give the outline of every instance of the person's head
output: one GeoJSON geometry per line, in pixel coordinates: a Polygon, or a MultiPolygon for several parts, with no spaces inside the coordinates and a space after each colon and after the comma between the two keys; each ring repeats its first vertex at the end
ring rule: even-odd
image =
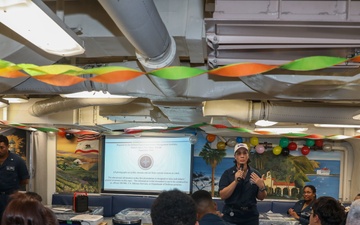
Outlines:
{"type": "Polygon", "coordinates": [[[0,135],[0,158],[5,157],[9,154],[8,153],[9,142],[7,137],[3,135],[0,135]]]}
{"type": "Polygon", "coordinates": [[[312,211],[310,217],[310,221],[309,225],[339,225],[343,223],[345,219],[345,212],[344,208],[339,201],[335,199],[332,197],[326,196],[322,196],[315,200],[315,201],[312,207],[312,211]]]}
{"type": "Polygon", "coordinates": [[[245,143],[237,143],[234,148],[234,154],[235,162],[238,164],[248,164],[250,162],[249,155],[249,148],[247,144],[245,143]]]}
{"type": "Polygon", "coordinates": [[[196,206],[194,201],[191,197],[184,193],[180,191],[175,189],[176,190],[165,191],[161,193],[154,202],[151,208],[151,217],[153,225],[195,225],[197,217],[196,212],[196,206]]]}
{"type": "Polygon", "coordinates": [[[42,202],[42,198],[39,194],[35,192],[28,191],[24,194],[26,195],[30,198],[37,200],[40,202],[42,202]]]}
{"type": "Polygon", "coordinates": [[[305,201],[312,201],[316,199],[316,188],[312,185],[305,185],[303,189],[303,196],[305,201]]]}
{"type": "Polygon", "coordinates": [[[211,194],[207,191],[203,190],[199,190],[195,192],[194,192],[191,197],[193,198],[196,204],[197,208],[197,217],[199,221],[205,214],[210,213],[215,213],[216,211],[216,204],[213,200],[211,194]]]}
{"type": "Polygon", "coordinates": [[[44,206],[41,202],[22,193],[18,193],[12,197],[3,214],[1,221],[1,225],[57,225],[58,221],[54,213],[48,208],[44,206]]]}
{"type": "Polygon", "coordinates": [[[350,209],[347,216],[346,223],[348,225],[356,225],[360,224],[360,199],[355,199],[357,200],[353,201],[350,207],[350,209]]]}
{"type": "Polygon", "coordinates": [[[360,193],[359,193],[355,196],[354,201],[360,199],[360,193]]]}

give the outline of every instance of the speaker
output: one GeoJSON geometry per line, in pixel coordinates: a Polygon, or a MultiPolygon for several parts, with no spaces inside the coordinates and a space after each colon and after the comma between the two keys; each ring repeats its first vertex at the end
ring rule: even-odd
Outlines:
{"type": "Polygon", "coordinates": [[[75,192],[74,194],[73,201],[73,208],[74,212],[84,212],[88,211],[88,198],[87,193],[79,193],[75,192]]]}

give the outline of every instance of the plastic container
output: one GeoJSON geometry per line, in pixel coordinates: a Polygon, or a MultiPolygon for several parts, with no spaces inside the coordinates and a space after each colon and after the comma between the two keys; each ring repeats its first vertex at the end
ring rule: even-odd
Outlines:
{"type": "Polygon", "coordinates": [[[149,208],[128,208],[121,211],[115,215],[115,219],[125,221],[134,221],[141,220],[141,223],[144,224],[152,224],[150,213],[151,212],[149,208]]]}
{"type": "Polygon", "coordinates": [[[122,219],[113,218],[112,221],[113,225],[141,225],[141,219],[132,220],[128,220],[122,219]]]}

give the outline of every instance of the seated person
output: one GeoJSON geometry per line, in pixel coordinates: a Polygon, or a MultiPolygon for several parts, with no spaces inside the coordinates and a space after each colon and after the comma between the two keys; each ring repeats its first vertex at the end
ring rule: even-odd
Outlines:
{"type": "Polygon", "coordinates": [[[316,198],[316,188],[312,185],[305,185],[303,189],[303,195],[304,199],[297,202],[295,204],[292,208],[289,209],[287,213],[294,218],[298,220],[300,225],[308,225],[309,223],[309,218],[313,203],[316,198]]]}
{"type": "Polygon", "coordinates": [[[353,201],[347,214],[346,225],[356,225],[360,224],[360,199],[356,199],[356,197],[354,201],[353,201]]]}
{"type": "Polygon", "coordinates": [[[343,224],[343,223],[345,219],[345,213],[344,208],[339,201],[335,199],[332,197],[326,196],[322,196],[315,200],[315,201],[312,207],[312,211],[309,220],[310,221],[309,225],[338,225],[343,224]]]}
{"type": "Polygon", "coordinates": [[[193,225],[198,224],[196,220],[196,205],[194,201],[191,197],[184,193],[178,190],[174,189],[175,190],[166,191],[162,192],[155,200],[151,207],[151,217],[153,225],[193,225]]]}
{"type": "Polygon", "coordinates": [[[4,212],[1,221],[1,225],[30,225],[28,224],[35,225],[59,225],[58,221],[54,213],[50,209],[46,207],[39,201],[25,194],[21,193],[16,193],[18,194],[12,196],[11,199],[4,212]]]}
{"type": "Polygon", "coordinates": [[[208,191],[202,190],[198,190],[192,194],[192,198],[193,198],[196,204],[197,208],[197,218],[199,222],[200,225],[224,225],[228,224],[220,217],[221,213],[217,211],[217,207],[215,202],[213,200],[210,193],[208,191]]]}

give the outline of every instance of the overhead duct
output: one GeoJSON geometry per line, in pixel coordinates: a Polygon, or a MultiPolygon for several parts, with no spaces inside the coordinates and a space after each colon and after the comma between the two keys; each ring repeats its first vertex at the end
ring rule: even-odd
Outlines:
{"type": "Polygon", "coordinates": [[[111,105],[119,105],[126,104],[132,101],[137,98],[116,98],[112,99],[110,98],[106,100],[102,98],[94,99],[89,98],[79,99],[65,99],[59,96],[50,99],[39,101],[33,104],[29,109],[29,113],[33,116],[39,117],[41,116],[59,112],[63,111],[76,109],[84,107],[92,106],[111,105]]]}
{"type": "Polygon", "coordinates": [[[212,101],[207,101],[203,103],[203,115],[212,117],[219,116],[224,116],[237,119],[246,122],[255,122],[258,120],[266,120],[280,122],[323,124],[329,123],[334,124],[347,124],[360,125],[360,121],[352,118],[354,115],[359,114],[359,105],[331,104],[306,103],[284,102],[256,102],[244,100],[216,100],[212,101]]]}
{"type": "MultiPolygon", "coordinates": [[[[136,49],[136,54],[137,58],[146,71],[162,68],[168,66],[180,65],[180,61],[176,54],[176,44],[173,38],[169,34],[159,14],[153,1],[151,0],[123,0],[119,1],[115,0],[99,0],[100,3],[107,12],[124,35],[136,49]]],[[[167,80],[151,76],[148,76],[151,80],[165,96],[181,96],[186,92],[187,82],[187,78],[179,81],[167,80]]]]}

